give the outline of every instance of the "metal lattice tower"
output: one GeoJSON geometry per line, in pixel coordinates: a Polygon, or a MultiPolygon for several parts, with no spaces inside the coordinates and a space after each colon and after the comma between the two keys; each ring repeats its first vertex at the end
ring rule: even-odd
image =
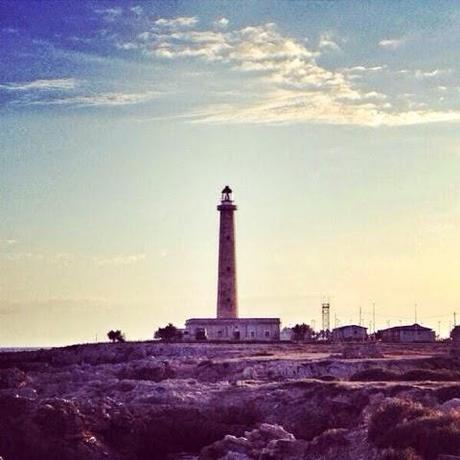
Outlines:
{"type": "Polygon", "coordinates": [[[327,303],[322,303],[322,330],[325,331],[329,331],[330,329],[330,305],[327,301],[327,303]]]}

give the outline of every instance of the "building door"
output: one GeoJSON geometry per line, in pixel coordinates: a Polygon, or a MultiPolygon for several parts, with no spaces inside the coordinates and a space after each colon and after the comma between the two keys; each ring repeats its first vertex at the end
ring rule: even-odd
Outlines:
{"type": "Polygon", "coordinates": [[[234,340],[240,340],[240,331],[236,330],[235,330],[233,334],[234,338],[234,340]]]}

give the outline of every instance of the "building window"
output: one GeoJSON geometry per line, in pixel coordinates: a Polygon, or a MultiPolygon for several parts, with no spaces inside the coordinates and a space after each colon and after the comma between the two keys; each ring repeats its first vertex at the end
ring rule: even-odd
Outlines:
{"type": "Polygon", "coordinates": [[[270,332],[269,331],[265,331],[265,337],[269,337],[270,336],[270,332]]]}
{"type": "Polygon", "coordinates": [[[251,333],[251,338],[254,338],[255,337],[255,333],[256,332],[252,331],[251,331],[250,335],[251,333]]]}
{"type": "Polygon", "coordinates": [[[222,330],[219,330],[218,332],[218,336],[221,337],[222,337],[222,330]]]}

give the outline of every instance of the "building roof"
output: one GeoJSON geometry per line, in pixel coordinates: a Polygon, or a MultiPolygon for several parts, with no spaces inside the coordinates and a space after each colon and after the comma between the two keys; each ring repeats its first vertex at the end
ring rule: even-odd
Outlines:
{"type": "Polygon", "coordinates": [[[275,323],[280,324],[280,318],[192,318],[186,320],[186,324],[210,323],[217,324],[223,324],[242,323],[240,324],[257,322],[260,323],[275,323]]]}
{"type": "Polygon", "coordinates": [[[397,326],[388,328],[380,330],[379,332],[386,332],[393,331],[391,332],[408,331],[434,331],[430,328],[426,327],[420,325],[416,323],[415,323],[411,325],[397,326]]]}
{"type": "Polygon", "coordinates": [[[356,325],[358,324],[348,324],[345,326],[336,327],[332,330],[335,331],[339,331],[343,329],[348,329],[350,327],[356,327],[360,329],[366,329],[367,331],[367,327],[361,326],[356,325]]]}
{"type": "Polygon", "coordinates": [[[367,328],[359,325],[344,325],[346,326],[337,327],[332,330],[341,330],[349,328],[358,328],[367,330],[367,328]]]}

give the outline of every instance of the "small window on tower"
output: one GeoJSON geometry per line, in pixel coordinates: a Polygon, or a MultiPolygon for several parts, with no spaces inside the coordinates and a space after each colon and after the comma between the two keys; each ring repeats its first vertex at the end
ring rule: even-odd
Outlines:
{"type": "Polygon", "coordinates": [[[231,237],[230,239],[230,236],[227,236],[226,239],[228,241],[230,241],[231,237]]]}
{"type": "Polygon", "coordinates": [[[228,266],[227,268],[227,272],[231,272],[231,267],[228,266]]]}

